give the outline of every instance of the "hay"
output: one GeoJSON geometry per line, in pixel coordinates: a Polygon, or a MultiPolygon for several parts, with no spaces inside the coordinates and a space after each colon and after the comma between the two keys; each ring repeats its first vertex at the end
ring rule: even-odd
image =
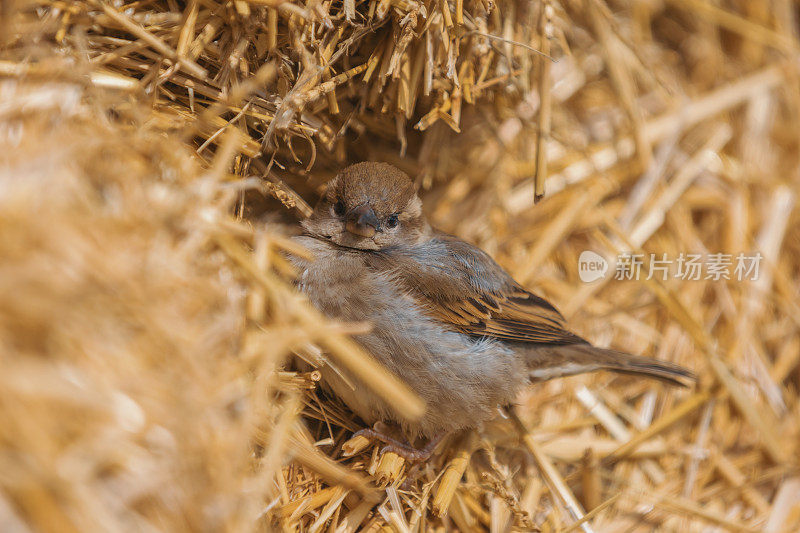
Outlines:
{"type": "Polygon", "coordinates": [[[800,403],[798,163],[800,108],[797,5],[787,0],[624,2],[415,1],[143,0],[128,2],[38,0],[0,3],[0,360],[0,530],[292,530],[631,531],[719,528],[738,531],[788,531],[800,528],[798,455],[800,403]],[[512,414],[476,432],[451,437],[430,462],[415,467],[351,434],[362,426],[347,409],[318,390],[319,373],[288,370],[291,353],[317,365],[323,353],[334,363],[371,376],[392,404],[412,415],[421,409],[405,385],[386,374],[347,336],[364,325],[329,323],[291,289],[292,270],[282,253],[300,253],[274,223],[307,215],[324,181],[345,164],[365,159],[392,161],[417,179],[433,224],[483,246],[518,279],[556,302],[580,334],[596,342],[679,362],[702,376],[696,390],[675,390],[608,375],[576,377],[530,388],[512,414]],[[760,252],[764,256],[758,281],[699,279],[579,282],[577,263],[583,249],[614,260],[620,252],[663,254],[760,252]]]}

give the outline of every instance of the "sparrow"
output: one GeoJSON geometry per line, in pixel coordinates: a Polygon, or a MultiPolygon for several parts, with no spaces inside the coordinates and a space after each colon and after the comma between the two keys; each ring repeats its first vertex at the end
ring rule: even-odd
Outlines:
{"type": "Polygon", "coordinates": [[[607,370],[658,379],[672,384],[687,385],[695,376],[679,365],[594,346],[568,329],[564,318],[552,304],[520,285],[484,251],[458,238],[433,229],[424,216],[421,201],[409,176],[390,164],[365,161],[345,168],[332,180],[310,217],[302,222],[303,234],[294,238],[313,254],[313,260],[292,258],[300,272],[298,286],[321,312],[334,319],[372,323],[373,329],[354,338],[396,376],[400,377],[427,403],[426,413],[418,420],[397,420],[392,408],[351,375],[325,367],[321,369],[325,385],[367,424],[390,423],[400,427],[408,442],[403,442],[381,430],[365,430],[368,435],[389,444],[388,449],[413,460],[425,459],[442,436],[458,430],[476,427],[496,415],[498,407],[512,404],[519,391],[529,383],[598,370],[607,370]],[[429,440],[421,450],[409,444],[420,438],[429,440]]]}

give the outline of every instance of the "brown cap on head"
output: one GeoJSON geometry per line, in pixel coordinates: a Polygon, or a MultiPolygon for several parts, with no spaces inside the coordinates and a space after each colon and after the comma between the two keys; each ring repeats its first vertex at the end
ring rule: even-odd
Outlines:
{"type": "Polygon", "coordinates": [[[363,162],[349,166],[342,170],[335,180],[327,194],[330,199],[339,198],[343,200],[347,206],[357,206],[368,203],[379,217],[389,215],[405,207],[416,194],[415,187],[408,175],[390,164],[378,162],[363,162]]]}

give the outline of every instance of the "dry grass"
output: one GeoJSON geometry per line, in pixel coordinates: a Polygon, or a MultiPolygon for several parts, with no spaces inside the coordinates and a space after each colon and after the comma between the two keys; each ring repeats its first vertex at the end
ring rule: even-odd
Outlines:
{"type": "Polygon", "coordinates": [[[438,0],[361,0],[286,2],[279,0],[140,0],[123,4],[99,0],[12,2],[0,2],[0,504],[0,529],[11,531],[171,530],[410,531],[627,531],[672,530],[795,531],[800,527],[800,306],[800,227],[798,214],[800,93],[797,3],[790,0],[671,0],[654,2],[438,0]],[[702,376],[696,390],[677,390],[608,375],[576,377],[530,388],[509,419],[448,440],[431,462],[415,467],[350,434],[362,426],[346,409],[318,389],[318,373],[289,371],[292,353],[318,365],[322,357],[366,376],[396,407],[413,416],[421,407],[403,383],[386,374],[347,336],[364,325],[330,323],[294,293],[284,252],[301,253],[274,223],[307,215],[324,181],[345,164],[366,159],[394,162],[418,180],[432,222],[487,249],[519,280],[556,302],[578,331],[596,342],[679,362],[702,376]],[[584,249],[613,259],[622,251],[660,254],[760,252],[764,256],[758,281],[699,279],[579,282],[576,262],[584,249]]]}

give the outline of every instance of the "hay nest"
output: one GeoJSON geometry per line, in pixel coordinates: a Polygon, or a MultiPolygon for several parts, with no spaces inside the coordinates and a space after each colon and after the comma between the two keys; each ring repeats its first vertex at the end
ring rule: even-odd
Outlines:
{"type": "Polygon", "coordinates": [[[668,0],[655,2],[439,0],[257,0],[7,1],[0,3],[0,529],[7,531],[175,530],[406,531],[561,531],[730,530],[782,532],[800,528],[800,401],[800,227],[797,210],[800,92],[797,4],[790,1],[668,0]],[[350,438],[362,423],[318,388],[319,373],[290,371],[294,354],[319,365],[328,360],[376,376],[375,385],[402,411],[414,402],[401,382],[385,374],[348,336],[363,325],[331,323],[296,294],[285,252],[302,254],[277,224],[307,215],[325,180],[346,164],[364,159],[391,161],[417,179],[432,223],[484,247],[519,280],[558,303],[577,330],[592,341],[683,363],[702,376],[697,389],[677,390],[608,375],[574,377],[531,388],[516,406],[517,424],[505,419],[449,440],[429,463],[413,466],[365,439],[350,438]],[[592,283],[580,282],[578,256],[587,249],[609,263],[608,276],[592,283]],[[700,254],[703,268],[697,279],[674,270],[690,254],[700,254]],[[758,275],[736,273],[738,254],[761,257],[758,275]],[[641,262],[641,279],[623,279],[632,254],[641,262]]]}

